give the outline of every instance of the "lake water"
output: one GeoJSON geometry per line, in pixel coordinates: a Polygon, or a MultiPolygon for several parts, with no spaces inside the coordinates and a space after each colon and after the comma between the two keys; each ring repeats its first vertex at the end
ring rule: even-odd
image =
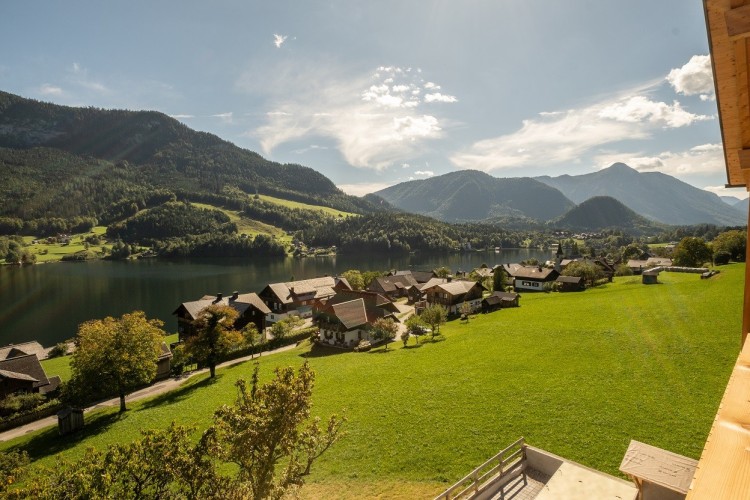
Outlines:
{"type": "Polygon", "coordinates": [[[53,263],[26,267],[0,266],[0,346],[34,340],[47,347],[74,336],[79,324],[87,320],[119,315],[136,310],[144,310],[148,318],[158,318],[165,322],[166,332],[176,332],[176,321],[172,313],[180,303],[197,299],[206,294],[241,292],[260,292],[268,283],[305,279],[326,275],[335,275],[350,269],[369,270],[408,269],[427,271],[444,265],[454,271],[469,271],[484,263],[490,266],[532,258],[546,260],[552,257],[552,250],[524,249],[505,249],[500,252],[476,252],[447,255],[423,255],[396,257],[365,255],[345,255],[299,259],[207,260],[168,261],[151,259],[118,262],[98,261],[83,263],[53,263]]]}

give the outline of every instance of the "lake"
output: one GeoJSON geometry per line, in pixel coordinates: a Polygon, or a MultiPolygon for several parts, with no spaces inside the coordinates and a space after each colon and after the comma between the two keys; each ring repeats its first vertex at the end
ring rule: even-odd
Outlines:
{"type": "Polygon", "coordinates": [[[0,266],[0,346],[34,340],[46,346],[74,337],[79,324],[87,320],[119,315],[136,310],[144,310],[148,318],[158,318],[165,322],[164,329],[168,332],[176,332],[176,322],[172,312],[183,302],[195,300],[206,294],[259,292],[269,283],[305,279],[326,275],[335,275],[350,269],[387,271],[393,269],[431,270],[444,265],[454,271],[469,271],[484,263],[490,266],[533,258],[544,260],[552,258],[552,250],[527,249],[504,249],[499,252],[474,252],[446,255],[419,255],[392,257],[373,255],[342,255],[326,257],[240,260],[230,259],[210,259],[169,261],[154,259],[123,261],[94,261],[82,263],[53,263],[24,267],[0,266]]]}

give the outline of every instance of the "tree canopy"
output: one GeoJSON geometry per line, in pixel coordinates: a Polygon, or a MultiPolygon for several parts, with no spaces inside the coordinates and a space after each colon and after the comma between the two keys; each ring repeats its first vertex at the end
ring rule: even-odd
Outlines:
{"type": "Polygon", "coordinates": [[[207,366],[210,372],[210,378],[214,378],[216,366],[222,356],[233,349],[240,346],[245,340],[242,335],[233,328],[238,315],[237,311],[231,307],[218,304],[214,304],[203,309],[194,323],[194,334],[188,337],[185,343],[187,355],[200,364],[207,366]]]}
{"type": "Polygon", "coordinates": [[[700,267],[707,262],[711,262],[712,256],[712,252],[709,246],[702,238],[696,237],[685,237],[677,244],[673,251],[673,263],[678,266],[693,267],[700,267]]]}

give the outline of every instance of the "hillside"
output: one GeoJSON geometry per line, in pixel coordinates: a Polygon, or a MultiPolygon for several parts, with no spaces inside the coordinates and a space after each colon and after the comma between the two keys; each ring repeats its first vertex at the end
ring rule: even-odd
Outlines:
{"type": "Polygon", "coordinates": [[[721,225],[745,225],[747,221],[746,215],[724,202],[715,194],[696,188],[673,177],[659,172],[639,172],[622,163],[616,163],[608,168],[593,173],[575,176],[565,175],[557,177],[542,176],[535,179],[559,190],[575,203],[580,203],[593,196],[609,196],[618,200],[637,213],[657,222],[674,225],[688,225],[706,223],[721,225]]]}
{"type": "Polygon", "coordinates": [[[597,231],[603,229],[611,229],[618,228],[638,232],[657,231],[663,228],[659,225],[639,215],[614,198],[605,196],[599,196],[588,199],[559,218],[549,223],[554,226],[578,230],[597,231]]]}
{"type": "Polygon", "coordinates": [[[525,217],[545,221],[562,215],[574,204],[557,190],[530,178],[496,178],[480,171],[466,170],[454,172],[424,180],[416,180],[398,184],[374,193],[399,209],[432,217],[448,222],[467,221],[479,221],[502,217],[525,217]]]}
{"type": "Polygon", "coordinates": [[[360,213],[373,210],[367,201],[342,193],[328,178],[308,167],[268,161],[256,153],[238,147],[211,134],[195,131],[164,114],[152,111],[131,111],[68,107],[35,101],[0,91],[0,147],[14,150],[0,152],[4,160],[0,165],[5,179],[13,179],[0,192],[1,214],[23,217],[31,216],[20,206],[29,204],[39,208],[33,216],[58,216],[55,203],[40,201],[40,197],[51,200],[64,198],[81,184],[85,191],[96,185],[91,203],[79,201],[77,214],[97,215],[102,205],[145,190],[164,189],[173,192],[220,194],[259,193],[360,213]],[[22,184],[29,178],[44,183],[29,187],[22,184]],[[107,190],[106,200],[99,200],[99,189],[107,190]]]}

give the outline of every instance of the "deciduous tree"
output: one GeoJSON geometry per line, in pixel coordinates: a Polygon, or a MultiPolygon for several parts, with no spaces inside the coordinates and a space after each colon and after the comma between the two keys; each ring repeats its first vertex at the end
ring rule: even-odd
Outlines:
{"type": "Polygon", "coordinates": [[[734,230],[730,230],[719,234],[712,242],[712,247],[715,255],[716,254],[723,251],[729,253],[731,260],[738,262],[744,262],[746,252],[747,236],[744,231],[734,230]]]}
{"type": "Polygon", "coordinates": [[[398,331],[398,326],[392,318],[379,318],[372,324],[372,335],[375,340],[383,340],[387,351],[388,347],[388,343],[394,340],[398,331]]]}
{"type": "Polygon", "coordinates": [[[421,317],[422,321],[430,326],[432,330],[432,339],[439,331],[439,326],[447,321],[447,311],[441,304],[433,304],[429,306],[422,312],[421,317]]]}
{"type": "Polygon", "coordinates": [[[712,251],[703,239],[698,237],[685,237],[678,243],[673,252],[673,261],[675,265],[689,267],[701,267],[704,263],[712,261],[712,251]]]}
{"type": "Polygon", "coordinates": [[[120,411],[126,411],[125,398],[126,393],[153,380],[156,374],[156,364],[161,351],[160,346],[165,333],[160,327],[164,324],[158,319],[147,320],[143,311],[136,311],[117,318],[107,317],[100,320],[91,320],[80,325],[75,340],[76,348],[71,358],[72,382],[76,387],[90,387],[114,391],[120,397],[120,411]]]}
{"type": "Polygon", "coordinates": [[[244,340],[241,334],[234,329],[234,323],[238,315],[237,311],[231,307],[218,304],[214,304],[203,309],[196,320],[194,325],[195,333],[186,339],[186,353],[197,362],[208,366],[211,378],[215,378],[215,368],[221,357],[235,348],[239,347],[244,340]]]}

